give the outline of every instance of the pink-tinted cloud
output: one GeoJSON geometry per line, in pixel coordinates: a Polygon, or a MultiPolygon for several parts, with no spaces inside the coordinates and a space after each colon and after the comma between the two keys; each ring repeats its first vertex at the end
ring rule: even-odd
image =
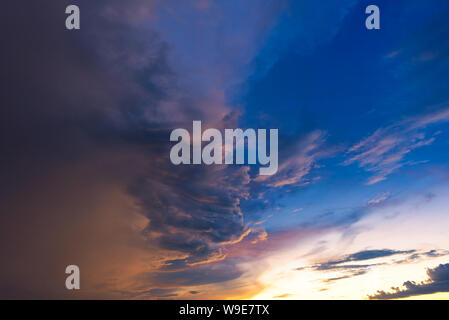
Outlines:
{"type": "Polygon", "coordinates": [[[269,187],[273,187],[277,188],[285,186],[297,186],[309,184],[310,180],[307,178],[312,169],[318,166],[317,161],[324,156],[328,155],[328,151],[323,151],[323,146],[325,142],[326,133],[318,130],[309,134],[303,139],[299,141],[279,156],[279,162],[280,164],[276,175],[270,176],[259,176],[254,179],[255,182],[260,182],[269,187]]]}

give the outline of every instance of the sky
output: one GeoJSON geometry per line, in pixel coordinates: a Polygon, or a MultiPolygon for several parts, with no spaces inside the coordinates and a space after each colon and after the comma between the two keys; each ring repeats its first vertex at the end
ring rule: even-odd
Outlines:
{"type": "Polygon", "coordinates": [[[227,0],[173,0],[17,1],[2,3],[1,97],[0,218],[0,299],[449,299],[449,40],[449,2],[442,0],[357,1],[227,0]],[[279,133],[279,169],[275,175],[260,176],[258,165],[173,165],[170,161],[170,132],[177,127],[191,130],[194,119],[209,128],[277,128],[279,133]],[[80,6],[81,30],[65,30],[65,9],[70,3],[80,6]],[[73,264],[80,266],[81,290],[65,290],[65,266],[73,264]],[[373,3],[380,8],[380,30],[367,30],[365,8],[373,3]]]}

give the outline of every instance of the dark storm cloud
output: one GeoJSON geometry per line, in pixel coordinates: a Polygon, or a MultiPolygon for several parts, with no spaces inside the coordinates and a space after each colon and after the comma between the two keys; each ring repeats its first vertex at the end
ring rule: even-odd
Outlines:
{"type": "Polygon", "coordinates": [[[282,298],[286,298],[293,295],[289,293],[285,293],[280,295],[274,296],[273,297],[273,298],[284,299],[282,298]]]}
{"type": "MultiPolygon", "coordinates": [[[[171,48],[155,31],[141,22],[150,17],[155,1],[113,1],[79,2],[82,12],[82,26],[80,31],[70,32],[64,29],[66,3],[53,1],[29,2],[15,1],[4,6],[9,13],[4,19],[5,27],[1,31],[5,49],[1,53],[1,60],[8,63],[2,70],[2,115],[1,168],[1,255],[10,257],[1,267],[0,297],[54,297],[62,293],[49,293],[40,283],[51,277],[46,270],[48,264],[60,268],[70,257],[70,251],[62,245],[50,253],[42,241],[33,242],[34,250],[30,250],[29,238],[44,235],[59,239],[58,230],[63,224],[76,226],[88,211],[91,219],[98,213],[85,197],[89,187],[102,183],[113,186],[133,197],[140,213],[150,220],[143,234],[145,240],[163,250],[178,253],[183,258],[171,258],[163,263],[160,272],[152,272],[150,287],[162,283],[178,282],[187,285],[213,283],[235,279],[242,274],[231,264],[208,266],[199,264],[224,259],[220,247],[241,240],[248,231],[243,221],[239,203],[247,197],[248,171],[246,167],[175,167],[169,161],[169,134],[172,128],[189,126],[194,118],[231,125],[236,119],[233,112],[221,119],[208,119],[216,106],[203,107],[203,97],[179,87],[179,74],[170,67],[167,58],[171,48]],[[17,264],[33,265],[37,255],[32,252],[48,252],[39,260],[45,262],[34,269],[36,273],[33,281],[17,273],[17,264]],[[75,172],[80,166],[84,167],[75,180],[64,181],[60,172],[75,172]],[[40,221],[30,232],[26,221],[40,221]],[[75,182],[79,188],[67,188],[75,182]]],[[[101,190],[92,190],[88,196],[91,203],[100,203],[101,190]]],[[[78,245],[79,256],[94,249],[78,245]]],[[[158,293],[151,288],[147,295],[158,293]]],[[[107,201],[115,204],[116,198],[107,201]]]]}
{"type": "Polygon", "coordinates": [[[408,281],[403,283],[403,289],[399,288],[392,287],[391,292],[379,291],[375,294],[368,297],[371,299],[389,299],[402,298],[419,295],[436,293],[441,292],[449,292],[449,264],[440,264],[438,267],[432,268],[427,269],[427,274],[429,279],[425,282],[417,283],[413,281],[408,281]]]}
{"type": "MultiPolygon", "coordinates": [[[[106,16],[108,32],[104,30],[98,35],[98,52],[106,58],[106,63],[115,70],[114,74],[128,82],[126,94],[122,103],[122,109],[127,143],[144,145],[149,150],[144,154],[150,166],[128,188],[129,193],[135,197],[141,211],[150,221],[145,231],[145,235],[149,241],[156,241],[162,249],[180,252],[189,255],[185,258],[168,260],[163,268],[180,268],[212,259],[219,254],[218,245],[240,238],[246,232],[239,206],[241,200],[248,196],[245,185],[250,181],[245,168],[173,166],[168,158],[170,145],[168,138],[170,130],[163,128],[189,127],[193,119],[208,120],[203,108],[199,107],[200,98],[186,94],[177,85],[177,75],[169,68],[166,59],[168,46],[144,26],[137,26],[116,10],[114,14],[106,10],[106,16]],[[143,29],[149,37],[141,37],[139,28],[143,29]]],[[[214,119],[227,124],[233,117],[229,115],[221,119],[214,119]]],[[[142,2],[138,1],[137,4],[141,10],[142,2]]],[[[214,106],[208,106],[209,111],[214,106]]]]}
{"type": "MultiPolygon", "coordinates": [[[[163,249],[180,251],[189,255],[188,258],[168,260],[164,268],[174,269],[208,260],[220,254],[217,245],[238,239],[246,230],[243,221],[239,206],[240,199],[245,196],[245,184],[249,181],[244,167],[238,170],[224,167],[220,169],[208,167],[188,168],[174,167],[166,169],[167,176],[155,181],[154,175],[141,179],[131,187],[130,191],[137,199],[142,212],[149,218],[150,222],[145,230],[145,235],[151,239],[155,239],[163,249]]],[[[158,173],[162,172],[163,168],[158,168],[158,173]]]]}

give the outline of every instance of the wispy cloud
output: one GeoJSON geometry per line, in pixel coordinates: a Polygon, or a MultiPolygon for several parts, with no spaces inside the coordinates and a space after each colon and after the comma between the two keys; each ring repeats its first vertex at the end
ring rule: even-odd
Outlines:
{"type": "Polygon", "coordinates": [[[413,254],[416,250],[409,250],[405,251],[386,249],[382,249],[378,250],[365,250],[347,255],[339,259],[331,260],[304,267],[300,267],[295,270],[299,271],[307,269],[320,272],[336,272],[338,274],[323,280],[324,283],[328,283],[363,275],[369,272],[370,269],[377,266],[386,264],[386,262],[381,262],[376,259],[400,255],[408,255],[413,254]]]}
{"type": "Polygon", "coordinates": [[[280,163],[278,171],[274,176],[259,176],[253,180],[259,182],[263,182],[265,186],[278,188],[286,186],[297,186],[310,184],[311,180],[307,178],[313,168],[318,166],[317,160],[323,157],[327,154],[322,148],[326,139],[326,133],[319,130],[317,130],[310,133],[304,138],[295,143],[290,145],[280,156],[280,163]]]}
{"type": "Polygon", "coordinates": [[[378,205],[382,203],[388,199],[390,195],[388,194],[390,193],[384,193],[379,196],[375,198],[368,201],[368,205],[378,205]]]}
{"type": "Polygon", "coordinates": [[[424,129],[432,125],[449,121],[449,102],[433,107],[434,111],[409,118],[395,123],[389,126],[377,129],[374,133],[348,149],[346,153],[349,158],[344,161],[344,165],[350,165],[356,163],[360,167],[374,174],[367,181],[368,186],[384,180],[391,174],[402,167],[414,163],[406,160],[406,155],[416,149],[432,144],[436,138],[437,132],[429,135],[424,129]]]}
{"type": "Polygon", "coordinates": [[[366,250],[357,252],[346,256],[340,259],[328,261],[326,262],[317,264],[313,266],[313,269],[318,270],[326,270],[349,269],[355,269],[366,268],[372,265],[370,264],[346,264],[349,263],[364,261],[396,255],[410,254],[416,251],[414,250],[400,251],[396,250],[384,249],[378,250],[366,250]]]}

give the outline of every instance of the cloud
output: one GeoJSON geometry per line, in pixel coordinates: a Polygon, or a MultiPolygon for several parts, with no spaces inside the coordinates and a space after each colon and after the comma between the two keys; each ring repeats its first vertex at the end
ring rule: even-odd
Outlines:
{"type": "Polygon", "coordinates": [[[350,274],[337,277],[329,278],[324,280],[323,282],[325,283],[329,283],[334,282],[339,280],[348,279],[357,276],[365,274],[369,271],[365,270],[360,270],[358,271],[354,271],[350,272],[350,274]]]}
{"type": "Polygon", "coordinates": [[[406,251],[386,249],[381,249],[377,250],[365,250],[347,255],[339,259],[326,261],[309,266],[296,268],[297,271],[301,271],[307,269],[320,272],[337,272],[340,274],[323,280],[323,283],[330,283],[341,280],[347,279],[368,273],[371,268],[381,265],[387,264],[386,262],[370,261],[371,260],[399,255],[408,255],[413,254],[416,250],[406,250],[406,251]]]}
{"type": "MultiPolygon", "coordinates": [[[[327,133],[317,130],[288,142],[276,177],[251,179],[250,169],[245,166],[173,166],[169,160],[169,132],[176,127],[190,127],[192,119],[201,119],[205,124],[219,128],[236,126],[239,114],[227,105],[227,86],[239,82],[270,28],[275,22],[282,4],[265,5],[263,1],[247,3],[226,1],[220,4],[203,1],[175,3],[139,0],[79,1],[82,12],[82,31],[69,33],[61,27],[61,15],[64,11],[64,3],[44,0],[46,10],[42,11],[42,4],[31,3],[28,11],[13,2],[8,3],[5,23],[12,28],[2,29],[2,39],[8,44],[1,53],[3,61],[9,61],[2,85],[9,94],[0,108],[5,121],[2,131],[9,138],[1,140],[0,251],[4,261],[0,267],[0,296],[8,298],[63,298],[70,294],[61,286],[65,264],[76,262],[84,275],[82,297],[108,298],[125,297],[159,298],[182,297],[190,287],[220,283],[220,288],[235,289],[229,283],[246,275],[240,267],[248,256],[262,254],[280,244],[286,245],[308,233],[295,231],[269,234],[261,227],[251,226],[251,212],[242,210],[242,203],[252,196],[254,182],[266,189],[301,186],[313,182],[312,171],[328,153],[323,151],[327,133]],[[186,35],[199,35],[194,41],[186,35]]],[[[314,8],[314,16],[330,16],[338,22],[345,15],[314,8]]],[[[420,128],[436,122],[439,114],[414,122],[420,128]]],[[[352,212],[348,219],[356,219],[367,211],[363,209],[352,212]]],[[[312,48],[319,37],[314,36],[305,46],[312,48]]],[[[352,268],[362,269],[365,264],[353,264],[352,268]]],[[[321,32],[330,40],[329,30],[321,32]]],[[[320,20],[311,18],[312,25],[320,20]]]]}
{"type": "Polygon", "coordinates": [[[202,119],[203,123],[217,128],[236,126],[239,112],[232,112],[225,99],[226,83],[237,81],[256,50],[260,38],[276,15],[273,6],[260,5],[263,10],[251,10],[254,4],[244,6],[252,16],[240,20],[237,34],[230,18],[236,19],[233,10],[234,6],[242,6],[240,1],[220,6],[213,4],[205,11],[204,3],[198,9],[194,3],[171,4],[161,9],[161,1],[80,1],[83,30],[70,34],[60,26],[65,4],[47,0],[44,11],[35,3],[25,12],[18,4],[10,3],[5,21],[14,31],[2,29],[2,37],[9,47],[0,53],[4,61],[10,61],[2,85],[9,93],[0,109],[6,120],[2,130],[9,139],[1,141],[0,222],[0,255],[10,257],[0,267],[0,297],[59,298],[68,295],[61,284],[60,270],[74,260],[85,271],[83,297],[150,296],[173,296],[181,293],[170,289],[177,283],[187,286],[230,281],[243,276],[235,261],[227,261],[227,249],[250,237],[252,242],[265,242],[268,236],[262,228],[255,229],[248,226],[240,205],[249,195],[249,168],[244,166],[173,166],[169,159],[169,134],[172,128],[188,127],[193,119],[202,119]],[[192,40],[179,36],[180,28],[190,34],[202,33],[192,49],[192,40]],[[181,21],[176,14],[181,11],[188,12],[188,19],[181,21]],[[35,260],[44,261],[30,272],[28,268],[35,260]],[[223,37],[218,46],[214,40],[220,33],[223,37]],[[203,23],[212,24],[207,29],[203,23]]]}
{"type": "Polygon", "coordinates": [[[382,203],[388,199],[389,197],[389,193],[383,193],[383,194],[379,196],[376,198],[372,199],[368,201],[368,205],[378,205],[382,203]]]}
{"type": "Polygon", "coordinates": [[[136,283],[140,285],[153,285],[153,283],[159,283],[165,286],[170,287],[194,286],[225,282],[239,278],[243,273],[233,262],[225,261],[222,263],[214,263],[207,265],[199,265],[179,271],[155,271],[142,273],[135,278],[136,283]]]}
{"type": "Polygon", "coordinates": [[[445,103],[432,107],[433,111],[405,119],[386,127],[377,129],[374,133],[348,149],[347,152],[348,159],[344,160],[344,165],[350,165],[356,163],[362,168],[373,174],[367,182],[368,186],[384,180],[391,174],[406,165],[411,165],[414,163],[405,160],[407,154],[419,148],[430,145],[435,141],[437,133],[430,135],[423,131],[430,126],[449,121],[449,103],[445,103]]]}
{"type": "Polygon", "coordinates": [[[279,299],[286,298],[292,296],[292,294],[288,293],[283,293],[285,294],[276,295],[278,296],[273,296],[273,298],[277,298],[279,299]]]}
{"type": "Polygon", "coordinates": [[[200,291],[196,291],[192,290],[193,291],[189,291],[189,293],[194,295],[197,294],[202,293],[200,291]]]}
{"type": "Polygon", "coordinates": [[[175,289],[156,288],[141,292],[139,295],[140,298],[150,298],[154,297],[159,298],[164,298],[175,297],[179,294],[176,293],[176,289],[175,289]]]}
{"type": "Polygon", "coordinates": [[[345,264],[349,262],[353,262],[364,261],[383,257],[387,257],[395,255],[409,254],[415,252],[415,250],[402,251],[386,249],[382,249],[378,250],[365,250],[350,254],[342,258],[337,260],[333,260],[322,263],[317,264],[312,267],[316,270],[322,270],[345,269],[354,269],[367,268],[373,265],[371,264],[345,264]]]}
{"type": "Polygon", "coordinates": [[[318,167],[317,160],[328,155],[328,152],[323,150],[323,146],[325,142],[325,132],[317,130],[306,135],[303,139],[299,139],[295,142],[287,146],[279,156],[279,165],[278,172],[272,176],[264,176],[260,175],[253,180],[256,182],[263,182],[265,186],[277,188],[288,186],[297,186],[306,185],[311,182],[308,176],[313,168],[318,167]]]}
{"type": "Polygon", "coordinates": [[[242,167],[208,167],[204,166],[193,168],[174,167],[166,166],[157,166],[157,172],[151,172],[149,176],[138,181],[130,189],[130,193],[137,199],[140,210],[150,221],[144,232],[145,237],[150,241],[156,241],[161,248],[168,250],[172,250],[188,255],[181,259],[167,260],[164,268],[182,268],[191,265],[221,260],[225,257],[220,250],[221,245],[229,245],[241,241],[250,231],[243,223],[242,213],[239,207],[240,200],[247,194],[246,185],[249,181],[247,174],[248,168],[242,167]],[[163,173],[160,179],[154,178],[163,173]],[[189,187],[185,188],[188,180],[189,187]]]}
{"type": "Polygon", "coordinates": [[[432,268],[427,269],[428,280],[424,282],[418,283],[411,281],[407,281],[403,283],[403,288],[398,288],[392,287],[390,292],[383,291],[379,291],[375,294],[367,297],[370,299],[389,299],[404,298],[412,296],[436,293],[441,292],[449,292],[449,264],[440,264],[438,267],[432,268]]]}

